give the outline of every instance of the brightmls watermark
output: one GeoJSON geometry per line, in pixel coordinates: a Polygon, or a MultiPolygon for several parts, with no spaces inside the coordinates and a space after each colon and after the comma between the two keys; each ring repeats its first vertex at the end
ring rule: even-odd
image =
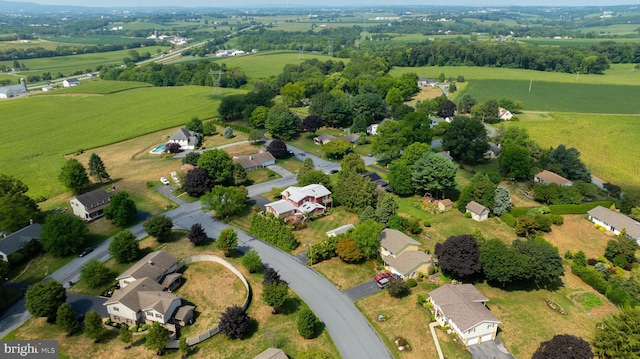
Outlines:
{"type": "Polygon", "coordinates": [[[0,340],[0,357],[3,359],[25,358],[34,359],[58,359],[58,340],[0,340]]]}

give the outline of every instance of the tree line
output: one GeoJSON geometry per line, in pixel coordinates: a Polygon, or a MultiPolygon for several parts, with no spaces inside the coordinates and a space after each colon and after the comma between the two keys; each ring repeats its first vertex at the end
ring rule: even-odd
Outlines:
{"type": "Polygon", "coordinates": [[[0,50],[0,61],[25,59],[42,58],[61,56],[65,56],[81,54],[110,52],[128,49],[142,48],[146,46],[169,46],[169,43],[159,43],[153,40],[146,40],[142,41],[125,44],[116,44],[83,46],[71,45],[58,46],[54,49],[46,49],[41,47],[29,48],[9,48],[0,50]]]}

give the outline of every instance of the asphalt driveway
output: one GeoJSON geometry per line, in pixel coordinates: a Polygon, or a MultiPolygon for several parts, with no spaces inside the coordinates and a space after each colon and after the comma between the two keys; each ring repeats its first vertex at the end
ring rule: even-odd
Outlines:
{"type": "Polygon", "coordinates": [[[485,342],[473,345],[468,346],[467,348],[472,355],[474,359],[515,359],[515,357],[510,354],[498,338],[493,341],[485,342]]]}
{"type": "Polygon", "coordinates": [[[373,294],[381,290],[373,279],[369,281],[365,282],[358,285],[345,290],[342,292],[353,302],[373,294]]]}

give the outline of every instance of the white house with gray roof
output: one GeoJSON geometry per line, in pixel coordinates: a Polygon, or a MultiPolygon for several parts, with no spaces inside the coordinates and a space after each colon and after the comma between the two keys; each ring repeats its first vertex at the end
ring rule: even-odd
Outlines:
{"type": "Polygon", "coordinates": [[[163,285],[163,289],[170,289],[176,281],[180,277],[180,273],[174,273],[177,269],[178,260],[167,252],[163,251],[155,251],[147,255],[126,270],[119,276],[115,279],[119,282],[120,287],[123,288],[135,281],[146,277],[150,278],[156,282],[163,285]],[[172,281],[168,282],[169,278],[172,281]]]}
{"type": "Polygon", "coordinates": [[[468,346],[493,340],[496,336],[500,320],[493,315],[485,305],[488,299],[471,284],[446,284],[431,292],[429,300],[433,306],[432,310],[436,320],[443,327],[448,326],[454,331],[465,345],[468,346]]]}
{"type": "Polygon", "coordinates": [[[636,221],[625,215],[611,210],[601,206],[597,206],[588,212],[588,218],[594,223],[606,228],[609,231],[613,232],[614,234],[619,235],[624,228],[627,236],[636,240],[640,245],[640,222],[636,221]]]}
{"type": "Polygon", "coordinates": [[[104,214],[104,209],[110,205],[110,199],[114,192],[107,192],[102,189],[92,191],[70,198],[70,203],[73,213],[86,221],[90,221],[102,217],[104,214]]]}
{"type": "Polygon", "coordinates": [[[196,132],[187,130],[186,128],[180,128],[175,134],[168,139],[168,143],[176,143],[180,145],[180,150],[194,150],[198,146],[200,139],[200,135],[196,132]]]}
{"type": "Polygon", "coordinates": [[[34,239],[40,239],[41,225],[37,223],[34,223],[11,234],[0,240],[0,260],[8,262],[8,257],[21,249],[23,245],[34,239]]]}
{"type": "Polygon", "coordinates": [[[472,201],[467,204],[465,208],[467,212],[471,214],[472,218],[473,219],[477,221],[483,221],[487,219],[490,213],[490,209],[486,207],[481,204],[474,201],[472,201]]]}

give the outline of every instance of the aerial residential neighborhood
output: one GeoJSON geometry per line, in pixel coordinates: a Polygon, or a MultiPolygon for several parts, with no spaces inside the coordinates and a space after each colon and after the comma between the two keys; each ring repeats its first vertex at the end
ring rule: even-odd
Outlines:
{"type": "Polygon", "coordinates": [[[640,351],[640,185],[637,138],[640,35],[638,6],[614,4],[462,6],[442,2],[434,5],[344,3],[267,5],[252,0],[235,4],[179,4],[179,8],[143,3],[71,6],[60,0],[54,5],[13,1],[0,6],[0,117],[6,140],[0,148],[0,346],[11,356],[24,347],[66,358],[204,358],[397,359],[635,358],[640,351]]]}

